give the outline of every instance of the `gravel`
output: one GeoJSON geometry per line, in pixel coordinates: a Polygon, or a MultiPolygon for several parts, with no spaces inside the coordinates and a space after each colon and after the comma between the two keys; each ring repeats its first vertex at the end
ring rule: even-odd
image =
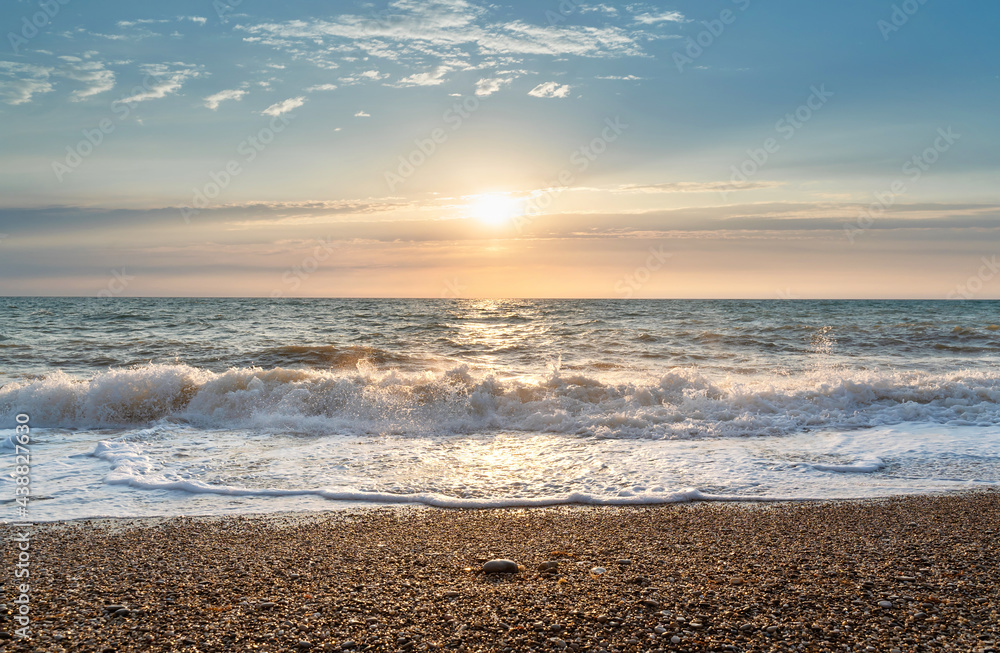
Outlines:
{"type": "MultiPolygon", "coordinates": [[[[448,511],[425,509],[374,509],[355,512],[273,516],[72,522],[39,526],[32,539],[32,642],[4,639],[0,648],[12,651],[454,651],[757,651],[996,651],[1000,627],[996,531],[1000,525],[1000,493],[982,493],[869,501],[762,505],[704,504],[625,508],[570,507],[515,510],[448,511]],[[517,560],[521,573],[483,574],[483,563],[497,559],[517,560]]],[[[14,587],[7,577],[0,595],[3,631],[11,632],[14,587]]],[[[15,552],[9,538],[1,538],[0,551],[8,569],[15,552]]]]}

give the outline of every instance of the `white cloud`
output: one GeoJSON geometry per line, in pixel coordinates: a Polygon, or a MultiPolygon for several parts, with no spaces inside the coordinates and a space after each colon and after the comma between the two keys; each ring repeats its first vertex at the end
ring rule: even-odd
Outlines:
{"type": "Polygon", "coordinates": [[[71,93],[70,100],[76,102],[81,101],[91,96],[110,90],[114,87],[115,79],[114,72],[105,68],[105,63],[98,61],[86,61],[76,56],[61,56],[60,58],[64,63],[56,69],[55,74],[61,77],[86,84],[86,88],[76,90],[71,93]]]}
{"type": "Polygon", "coordinates": [[[335,90],[339,87],[337,85],[326,83],[328,84],[323,84],[311,86],[305,89],[306,92],[329,91],[335,90]]]}
{"type": "Polygon", "coordinates": [[[597,5],[591,6],[580,5],[580,13],[591,13],[598,12],[613,16],[618,14],[618,9],[614,7],[604,4],[597,5]]]}
{"type": "Polygon", "coordinates": [[[196,23],[200,25],[205,25],[207,22],[207,18],[199,16],[185,16],[180,18],[180,20],[187,20],[196,23]]]}
{"type": "Polygon", "coordinates": [[[344,85],[354,85],[366,81],[378,81],[389,77],[388,73],[383,73],[377,70],[367,70],[354,75],[342,77],[338,80],[344,85]]]}
{"type": "Polygon", "coordinates": [[[606,80],[634,81],[643,80],[647,78],[635,76],[630,74],[631,75],[619,76],[599,76],[595,79],[606,80]]]}
{"type": "Polygon", "coordinates": [[[31,101],[34,95],[52,91],[53,87],[48,80],[54,69],[35,65],[4,61],[0,61],[0,100],[10,105],[17,105],[26,103],[31,101]]]}
{"type": "Polygon", "coordinates": [[[633,15],[633,21],[640,24],[647,25],[653,25],[665,22],[677,22],[681,23],[689,21],[684,15],[676,11],[667,11],[656,13],[646,12],[639,14],[633,15]]]}
{"type": "Polygon", "coordinates": [[[364,118],[371,117],[370,114],[362,110],[363,111],[359,111],[353,116],[356,117],[362,117],[364,118]]]}
{"type": "Polygon", "coordinates": [[[306,99],[303,95],[295,98],[290,98],[278,103],[273,104],[263,111],[261,115],[267,115],[276,117],[300,107],[305,103],[306,99]]]}
{"type": "Polygon", "coordinates": [[[571,87],[567,85],[561,85],[556,82],[547,82],[538,85],[529,92],[528,95],[541,98],[567,98],[570,92],[571,87]]]}
{"type": "Polygon", "coordinates": [[[397,82],[394,86],[435,86],[444,83],[444,77],[450,69],[444,66],[440,66],[433,71],[418,73],[402,79],[397,82]]]}
{"type": "MultiPolygon", "coordinates": [[[[517,58],[521,55],[607,57],[644,56],[640,42],[652,35],[614,26],[590,27],[566,25],[549,27],[518,21],[499,23],[486,21],[487,11],[462,0],[395,0],[386,14],[369,16],[343,15],[330,20],[298,20],[235,26],[248,34],[243,40],[264,44],[321,66],[370,58],[377,58],[411,66],[420,64],[425,70],[429,58],[453,70],[476,68],[470,57],[500,55],[517,58]]],[[[414,83],[422,85],[437,78],[418,71],[409,76],[414,83]]]]}
{"type": "Polygon", "coordinates": [[[510,77],[497,77],[493,78],[484,78],[477,81],[476,86],[475,95],[480,96],[488,96],[497,92],[502,88],[509,85],[514,79],[510,77]]]}
{"type": "Polygon", "coordinates": [[[188,79],[198,77],[202,74],[195,66],[176,62],[165,64],[149,64],[140,66],[141,70],[154,79],[154,83],[145,90],[127,98],[123,98],[120,102],[129,104],[154,99],[159,99],[178,91],[188,79]]]}
{"type": "Polygon", "coordinates": [[[230,90],[224,90],[204,98],[204,106],[212,110],[216,110],[222,102],[228,100],[239,101],[249,92],[244,89],[232,89],[230,90]]]}

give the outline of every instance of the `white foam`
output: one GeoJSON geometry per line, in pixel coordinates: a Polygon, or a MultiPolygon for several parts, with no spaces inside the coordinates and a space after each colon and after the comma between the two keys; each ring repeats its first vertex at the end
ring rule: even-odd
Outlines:
{"type": "Polygon", "coordinates": [[[812,468],[821,471],[841,473],[871,473],[876,472],[882,469],[887,465],[881,460],[876,458],[866,461],[860,461],[849,464],[811,464],[812,468]]]}
{"type": "Polygon", "coordinates": [[[163,420],[211,429],[230,428],[322,434],[460,434],[506,430],[590,435],[603,438],[652,438],[675,439],[792,434],[807,429],[858,429],[910,422],[955,425],[1000,425],[1000,375],[980,371],[949,374],[827,370],[786,377],[769,375],[709,379],[694,369],[675,369],[660,377],[625,381],[552,373],[547,377],[507,379],[473,375],[464,366],[444,373],[403,374],[360,365],[358,372],[243,368],[217,373],[181,365],[154,365],[111,370],[80,380],[61,373],[0,388],[0,414],[29,413],[36,427],[90,428],[120,426],[145,426],[163,420]]]}

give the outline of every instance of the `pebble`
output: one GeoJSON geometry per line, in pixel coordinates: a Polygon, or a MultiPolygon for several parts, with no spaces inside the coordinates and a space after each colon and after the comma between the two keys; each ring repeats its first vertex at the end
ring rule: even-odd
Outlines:
{"type": "Polygon", "coordinates": [[[630,559],[617,559],[616,564],[623,566],[627,566],[632,564],[632,560],[630,559]]]}
{"type": "Polygon", "coordinates": [[[548,642],[557,648],[561,649],[565,649],[567,647],[567,643],[562,639],[557,637],[549,638],[548,642]]]}
{"type": "Polygon", "coordinates": [[[539,564],[537,568],[539,572],[548,573],[555,573],[558,569],[558,561],[546,561],[539,564]]]}
{"type": "Polygon", "coordinates": [[[772,634],[774,633],[778,630],[778,626],[774,625],[772,625],[765,628],[765,632],[772,634]]]}
{"type": "Polygon", "coordinates": [[[883,600],[884,601],[879,601],[877,605],[881,608],[888,609],[893,607],[893,603],[892,602],[883,600]]]}
{"type": "Polygon", "coordinates": [[[595,567],[590,570],[590,574],[595,577],[602,575],[607,572],[604,567],[595,567]]]}
{"type": "Polygon", "coordinates": [[[671,637],[671,643],[676,644],[674,645],[680,644],[682,640],[679,636],[675,635],[671,637]]]}
{"type": "Polygon", "coordinates": [[[508,559],[495,559],[487,562],[482,565],[482,572],[489,574],[514,574],[519,573],[519,567],[517,563],[508,559]]]}

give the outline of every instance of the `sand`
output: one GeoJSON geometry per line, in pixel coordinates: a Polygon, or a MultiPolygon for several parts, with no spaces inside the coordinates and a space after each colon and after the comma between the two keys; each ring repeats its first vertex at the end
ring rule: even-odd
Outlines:
{"type": "MultiPolygon", "coordinates": [[[[31,641],[4,639],[0,647],[13,651],[419,651],[445,649],[463,651],[988,651],[996,647],[1000,630],[997,531],[1000,526],[1000,492],[869,501],[769,505],[701,504],[638,508],[566,508],[472,511],[377,509],[348,513],[246,517],[71,522],[38,526],[32,541],[31,641]],[[478,570],[491,558],[511,558],[524,568],[517,575],[485,575],[478,570]],[[537,571],[543,562],[556,562],[554,573],[537,571]]],[[[11,631],[13,573],[4,573],[5,631],[11,631]]],[[[4,537],[1,559],[12,568],[13,543],[4,537]]]]}

